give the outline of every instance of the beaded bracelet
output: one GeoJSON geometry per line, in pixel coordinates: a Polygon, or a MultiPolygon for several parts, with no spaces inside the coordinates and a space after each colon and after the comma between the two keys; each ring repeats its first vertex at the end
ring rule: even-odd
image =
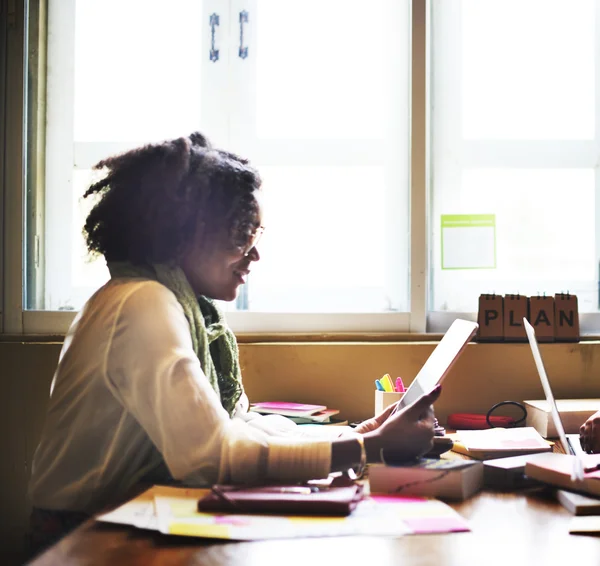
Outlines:
{"type": "Polygon", "coordinates": [[[355,480],[359,479],[363,476],[367,463],[367,457],[365,445],[363,435],[357,434],[353,437],[358,441],[360,448],[361,452],[360,457],[360,461],[356,469],[350,468],[348,471],[348,475],[350,479],[355,480]]]}

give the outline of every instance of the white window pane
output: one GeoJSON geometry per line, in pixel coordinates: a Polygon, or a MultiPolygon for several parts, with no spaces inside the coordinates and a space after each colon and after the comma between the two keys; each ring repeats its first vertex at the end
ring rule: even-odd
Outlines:
{"type": "MultiPolygon", "coordinates": [[[[594,139],[595,132],[595,1],[588,0],[462,0],[462,29],[449,30],[448,41],[462,42],[462,125],[464,138],[470,139],[594,139]]],[[[453,3],[455,9],[461,4],[453,3]]]]}
{"type": "Polygon", "coordinates": [[[251,54],[246,62],[237,57],[237,2],[180,0],[168,4],[157,0],[71,0],[76,12],[57,0],[50,4],[54,33],[49,50],[49,90],[46,182],[45,309],[79,308],[92,291],[109,278],[103,259],[90,263],[80,231],[91,203],[79,202],[90,181],[90,168],[98,159],[139,144],[202,130],[220,145],[252,159],[264,179],[267,232],[259,247],[263,255],[238,305],[253,310],[304,312],[363,312],[406,311],[408,307],[408,183],[409,4],[393,0],[305,2],[265,0],[249,4],[248,40],[251,54]],[[207,14],[224,10],[217,32],[222,58],[217,66],[204,61],[210,39],[207,14]]]}
{"type": "MultiPolygon", "coordinates": [[[[468,169],[463,171],[461,184],[450,194],[440,198],[436,207],[440,214],[496,214],[496,269],[442,270],[439,244],[435,246],[433,276],[435,284],[433,310],[477,311],[477,299],[481,293],[536,295],[546,293],[569,292],[578,295],[580,310],[587,311],[597,309],[597,268],[595,244],[595,178],[593,169],[468,169]]],[[[434,243],[439,242],[439,214],[434,217],[434,243]]]]}
{"type": "Polygon", "coordinates": [[[257,23],[256,129],[258,138],[313,139],[375,139],[385,137],[389,115],[385,112],[389,106],[388,97],[393,85],[407,65],[397,65],[394,73],[390,71],[390,60],[399,53],[392,47],[399,36],[406,41],[409,36],[405,18],[399,16],[403,4],[393,0],[307,0],[300,2],[289,0],[260,0],[258,4],[257,23]]]}
{"type": "Polygon", "coordinates": [[[53,245],[46,250],[46,262],[48,266],[45,284],[45,310],[78,310],[93,293],[110,278],[104,257],[93,258],[89,255],[82,231],[87,215],[95,203],[94,198],[82,199],[83,195],[93,180],[97,180],[100,174],[89,170],[74,169],[72,175],[73,183],[64,196],[63,203],[69,210],[62,209],[59,217],[48,218],[46,229],[53,234],[46,234],[52,238],[53,245]]]}
{"type": "Polygon", "coordinates": [[[171,0],[167,2],[159,0],[76,0],[75,38],[75,141],[153,141],[187,134],[200,127],[202,37],[208,28],[208,23],[203,16],[201,0],[171,0]]]}
{"type": "Polygon", "coordinates": [[[389,307],[386,294],[386,255],[385,226],[382,220],[385,216],[385,173],[382,167],[259,167],[264,183],[265,219],[266,231],[258,247],[262,259],[254,266],[249,285],[250,307],[256,311],[313,312],[357,312],[382,311],[389,307]]]}
{"type": "Polygon", "coordinates": [[[82,230],[88,215],[96,201],[93,197],[82,198],[82,196],[89,187],[92,181],[96,176],[89,170],[75,170],[73,175],[74,185],[72,238],[71,245],[71,256],[73,260],[71,272],[71,286],[81,289],[83,294],[87,293],[86,289],[95,290],[110,278],[104,257],[93,257],[89,254],[82,230]]]}

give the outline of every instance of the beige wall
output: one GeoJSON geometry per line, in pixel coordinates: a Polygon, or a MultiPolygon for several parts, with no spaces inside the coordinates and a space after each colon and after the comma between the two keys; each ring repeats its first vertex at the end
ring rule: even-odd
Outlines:
{"type": "MultiPolygon", "coordinates": [[[[410,382],[436,344],[413,342],[400,343],[356,342],[320,343],[272,343],[242,343],[240,347],[245,386],[251,400],[279,399],[321,403],[342,409],[342,415],[351,420],[363,419],[372,415],[374,379],[387,372],[395,376],[400,375],[410,382]]],[[[0,540],[4,546],[19,546],[27,522],[28,510],[26,488],[32,455],[39,436],[52,375],[60,350],[60,343],[16,343],[0,342],[0,376],[3,387],[0,399],[0,447],[3,457],[0,463],[0,540]]],[[[449,412],[483,412],[496,402],[508,399],[519,400],[542,397],[542,391],[527,344],[470,344],[451,372],[435,410],[442,423],[449,412]]],[[[600,342],[583,342],[578,344],[553,344],[540,346],[557,396],[562,397],[600,397],[600,342]]]]}

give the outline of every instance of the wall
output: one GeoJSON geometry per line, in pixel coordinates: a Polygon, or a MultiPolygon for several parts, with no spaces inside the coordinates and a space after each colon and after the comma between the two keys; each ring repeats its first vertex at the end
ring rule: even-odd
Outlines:
{"type": "MultiPolygon", "coordinates": [[[[342,409],[342,415],[352,421],[372,416],[374,379],[389,371],[393,377],[400,375],[410,382],[435,346],[432,342],[398,342],[272,343],[241,343],[240,350],[246,390],[251,400],[279,399],[321,403],[342,409]]],[[[0,341],[0,377],[3,387],[0,399],[0,449],[3,456],[0,462],[0,548],[16,550],[21,543],[28,516],[26,489],[31,458],[40,434],[50,384],[60,349],[60,343],[44,342],[14,343],[0,341]]],[[[528,344],[469,344],[448,377],[441,397],[436,406],[437,417],[443,422],[449,412],[483,412],[496,402],[509,399],[539,398],[543,395],[528,344]]],[[[578,344],[550,344],[540,346],[557,397],[600,397],[600,342],[583,342],[578,344]]]]}

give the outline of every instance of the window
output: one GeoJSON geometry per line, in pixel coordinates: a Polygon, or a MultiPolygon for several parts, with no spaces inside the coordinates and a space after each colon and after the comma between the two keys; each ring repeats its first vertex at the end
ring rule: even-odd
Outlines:
{"type": "MultiPolygon", "coordinates": [[[[599,58],[600,32],[598,2],[591,0],[568,2],[557,0],[434,0],[432,7],[432,202],[431,311],[475,312],[480,293],[539,295],[569,292],[578,295],[580,312],[598,312],[598,246],[600,235],[598,152],[600,145],[597,109],[600,105],[599,58]],[[459,222],[454,228],[448,222],[459,222]]],[[[588,317],[583,327],[599,329],[600,321],[588,317]]]]}
{"type": "Polygon", "coordinates": [[[600,0],[304,0],[171,0],[15,0],[2,15],[7,56],[0,77],[7,85],[1,107],[4,113],[4,225],[3,330],[11,333],[63,332],[87,297],[109,277],[102,261],[88,262],[80,231],[87,210],[80,198],[92,178],[91,167],[105,156],[140,144],[202,130],[217,144],[251,158],[264,179],[267,230],[261,242],[261,259],[237,302],[225,306],[234,331],[349,331],[442,332],[457,315],[474,319],[480,293],[553,294],[564,290],[578,295],[584,333],[600,330],[599,287],[600,212],[599,155],[600,0]]]}
{"type": "Polygon", "coordinates": [[[167,5],[160,0],[48,0],[44,193],[30,192],[44,201],[45,223],[38,233],[30,234],[28,245],[38,244],[45,268],[34,270],[35,262],[28,263],[32,291],[26,301],[33,310],[76,310],[109,277],[103,258],[90,263],[80,230],[90,206],[80,199],[93,177],[92,166],[105,156],[131,147],[200,130],[221,146],[249,157],[264,179],[267,230],[261,242],[261,257],[237,303],[223,306],[263,313],[330,313],[328,325],[350,313],[408,313],[408,141],[409,4],[386,0],[308,0],[300,4],[291,0],[175,0],[167,5]]]}

